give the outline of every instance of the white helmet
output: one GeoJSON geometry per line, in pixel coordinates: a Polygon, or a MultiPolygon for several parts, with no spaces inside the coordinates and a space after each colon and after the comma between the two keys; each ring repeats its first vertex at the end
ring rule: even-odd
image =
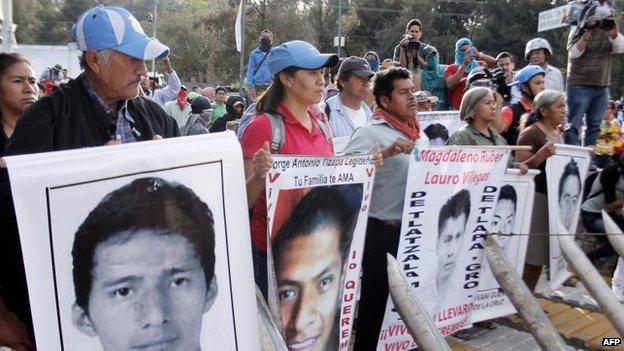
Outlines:
{"type": "Polygon", "coordinates": [[[525,56],[526,60],[529,60],[530,56],[529,55],[531,51],[538,49],[544,49],[548,52],[549,56],[553,54],[553,51],[549,43],[546,39],[540,38],[534,38],[527,42],[525,50],[525,56]]]}

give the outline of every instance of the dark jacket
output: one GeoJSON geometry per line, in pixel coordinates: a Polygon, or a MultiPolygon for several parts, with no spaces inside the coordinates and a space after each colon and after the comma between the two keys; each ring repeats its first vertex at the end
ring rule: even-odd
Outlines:
{"type": "MultiPolygon", "coordinates": [[[[14,132],[5,147],[4,155],[14,155],[101,146],[110,140],[112,121],[99,107],[94,104],[84,88],[83,82],[84,76],[80,77],[60,88],[50,96],[45,97],[31,105],[18,122],[14,132]]],[[[21,250],[8,178],[6,169],[0,169],[0,234],[0,267],[0,295],[9,309],[18,315],[25,323],[32,330],[21,250]]],[[[164,138],[179,136],[178,124],[155,102],[142,98],[128,100],[128,109],[135,122],[134,127],[141,135],[134,134],[137,140],[151,140],[156,133],[164,138]]]]}
{"type": "Polygon", "coordinates": [[[226,111],[227,111],[225,115],[217,119],[210,127],[209,131],[210,133],[221,132],[226,130],[227,122],[242,118],[242,112],[239,114],[237,114],[234,108],[234,104],[238,101],[244,102],[242,98],[238,96],[229,96],[226,101],[226,111]]]}
{"type": "MultiPolygon", "coordinates": [[[[87,147],[102,146],[111,139],[110,127],[115,125],[103,110],[91,100],[83,85],[84,76],[80,76],[51,95],[43,98],[31,105],[18,122],[14,132],[5,148],[5,155],[11,155],[63,150],[87,147]]],[[[135,135],[138,141],[151,140],[156,133],[164,138],[179,136],[179,130],[176,122],[155,102],[144,98],[138,97],[128,101],[128,109],[135,122],[134,126],[141,136],[135,135]]]]}

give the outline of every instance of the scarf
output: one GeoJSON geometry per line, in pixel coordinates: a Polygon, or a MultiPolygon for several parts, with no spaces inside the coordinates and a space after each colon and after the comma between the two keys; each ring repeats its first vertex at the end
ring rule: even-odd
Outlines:
{"type": "Polygon", "coordinates": [[[187,104],[187,96],[188,94],[186,90],[182,89],[181,88],[177,96],[177,102],[176,102],[180,110],[184,110],[187,104]]]}
{"type": "MultiPolygon", "coordinates": [[[[458,68],[464,63],[465,53],[460,50],[461,46],[466,45],[472,46],[472,41],[468,38],[461,38],[456,42],[455,47],[455,63],[458,68]]],[[[479,66],[478,62],[473,58],[469,64],[465,67],[464,72],[469,73],[475,68],[479,66]]]]}
{"type": "Polygon", "coordinates": [[[420,128],[419,123],[416,117],[405,122],[398,119],[388,113],[380,108],[376,108],[373,112],[372,119],[382,119],[389,123],[392,127],[401,132],[405,134],[410,140],[415,141],[420,138],[420,128]]]}

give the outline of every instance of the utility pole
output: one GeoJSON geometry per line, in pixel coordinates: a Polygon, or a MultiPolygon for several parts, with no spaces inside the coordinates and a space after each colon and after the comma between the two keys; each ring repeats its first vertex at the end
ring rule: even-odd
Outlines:
{"type": "Polygon", "coordinates": [[[13,48],[13,23],[12,4],[12,0],[2,0],[2,10],[3,14],[2,23],[2,30],[3,50],[6,52],[12,52],[13,48]]]}
{"type": "MultiPolygon", "coordinates": [[[[152,22],[152,34],[153,38],[156,38],[157,27],[158,7],[158,0],[154,0],[154,4],[152,22]]],[[[155,70],[156,69],[155,64],[155,59],[153,59],[151,63],[151,71],[153,72],[153,76],[156,77],[155,70]]]]}
{"type": "Polygon", "coordinates": [[[341,54],[341,49],[342,39],[341,41],[342,35],[342,12],[343,0],[339,0],[338,13],[338,43],[337,54],[339,58],[341,54]]]}

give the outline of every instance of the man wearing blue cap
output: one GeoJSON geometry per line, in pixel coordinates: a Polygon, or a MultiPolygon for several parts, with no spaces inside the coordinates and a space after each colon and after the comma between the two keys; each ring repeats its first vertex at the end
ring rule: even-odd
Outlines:
{"type": "MultiPolygon", "coordinates": [[[[98,6],[84,12],[73,26],[71,32],[77,46],[83,53],[80,60],[85,72],[53,94],[37,101],[25,112],[5,149],[5,155],[25,154],[132,142],[178,136],[180,132],[176,123],[156,102],[138,96],[140,82],[147,73],[144,61],[168,56],[168,47],[146,36],[137,20],[125,8],[98,6]]],[[[23,266],[8,177],[6,170],[0,174],[0,208],[8,209],[0,219],[3,240],[0,246],[0,256],[10,269],[0,275],[0,346],[10,346],[15,349],[31,349],[32,344],[28,339],[26,329],[17,317],[6,310],[24,311],[19,317],[28,325],[30,317],[23,266]],[[8,297],[23,296],[20,302],[8,297]],[[7,309],[2,302],[7,301],[7,309]]]]}
{"type": "Polygon", "coordinates": [[[146,36],[137,20],[125,8],[98,6],[83,13],[70,31],[78,47],[83,53],[80,60],[84,73],[57,93],[36,102],[24,115],[19,126],[15,130],[12,140],[6,147],[6,154],[11,155],[97,146],[113,143],[125,143],[179,135],[178,126],[157,103],[138,96],[140,82],[147,73],[144,61],[168,56],[168,47],[146,36]]]}

